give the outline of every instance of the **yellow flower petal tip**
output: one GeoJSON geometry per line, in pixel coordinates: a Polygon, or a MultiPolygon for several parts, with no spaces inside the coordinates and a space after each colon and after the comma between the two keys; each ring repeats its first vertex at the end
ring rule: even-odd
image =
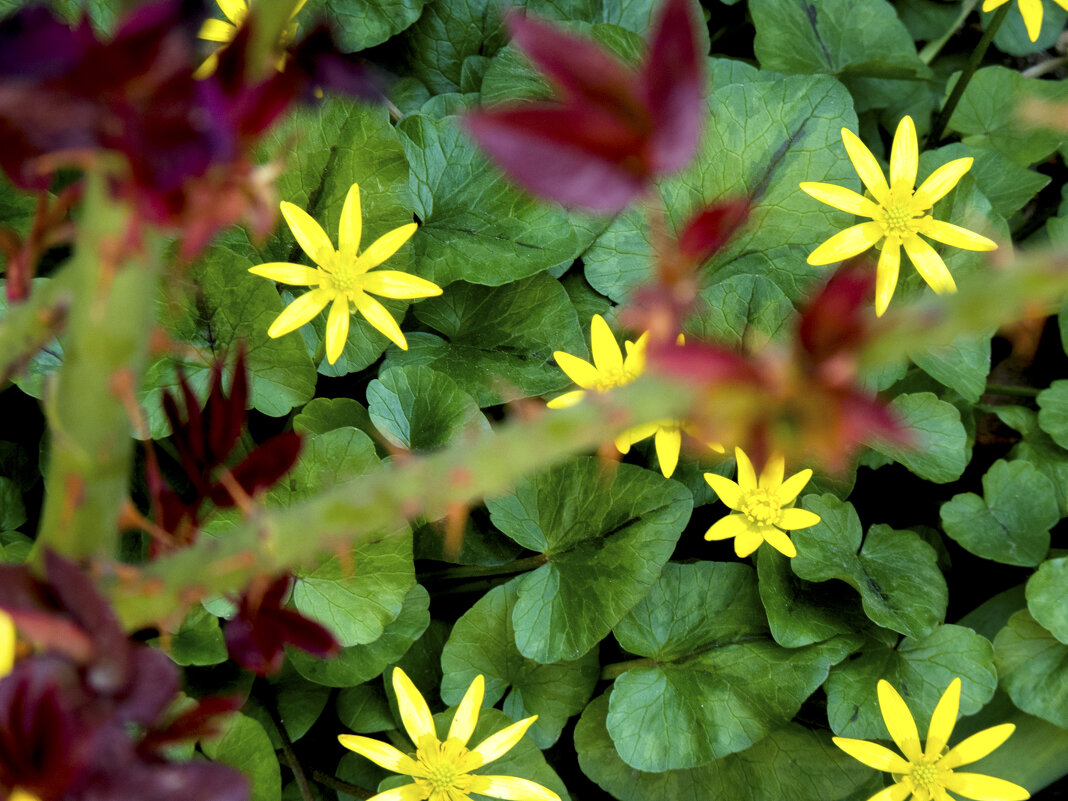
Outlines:
{"type": "Polygon", "coordinates": [[[0,679],[5,676],[13,670],[16,645],[16,634],[13,619],[5,612],[0,609],[0,679]]]}
{"type": "Polygon", "coordinates": [[[273,339],[294,331],[318,316],[327,305],[331,305],[325,333],[325,350],[328,362],[333,365],[340,357],[349,334],[351,313],[354,308],[380,333],[399,347],[406,350],[407,343],[395,319],[372,295],[396,299],[416,299],[441,295],[442,289],[431,281],[399,271],[374,269],[387,260],[409,239],[417,228],[415,223],[405,224],[383,235],[362,254],[358,254],[362,229],[358,184],[353,184],[345,200],[339,231],[339,249],[335,249],[329,237],[318,223],[301,208],[287,201],[280,202],[282,214],[302,250],[314,263],[316,267],[278,262],[251,267],[248,272],[286,285],[316,287],[291,303],[267,330],[273,339]]]}
{"type": "Polygon", "coordinates": [[[976,251],[994,250],[998,245],[988,238],[953,224],[935,219],[930,215],[934,204],[952,190],[972,165],[972,158],[957,159],[938,168],[917,188],[916,181],[919,157],[915,125],[910,117],[904,116],[898,125],[891,150],[889,182],[872,153],[854,133],[843,127],[842,139],[853,166],[870,195],[870,199],[844,187],[816,182],[804,182],[799,185],[802,191],[819,201],[835,208],[870,220],[852,226],[832,236],[808,255],[807,262],[816,266],[827,265],[854,257],[881,243],[882,250],[877,269],[876,312],[879,316],[885,311],[896,287],[902,247],[923,279],[938,293],[955,291],[953,280],[941,256],[923,237],[954,247],[976,251]]]}
{"type": "MultiPolygon", "coordinates": [[[[220,45],[206,59],[194,73],[194,77],[201,80],[213,74],[217,66],[219,53],[231,44],[240,28],[244,25],[249,13],[248,0],[217,0],[218,6],[227,20],[211,19],[205,20],[198,34],[199,38],[220,45]]],[[[294,19],[304,6],[307,0],[296,0],[288,19],[288,23],[282,30],[275,47],[275,66],[278,71],[284,70],[287,59],[286,51],[295,39],[300,26],[294,19]]]]}
{"type": "Polygon", "coordinates": [[[341,745],[396,773],[412,776],[413,783],[392,791],[376,796],[405,801],[425,801],[429,799],[468,799],[472,793],[517,801],[560,801],[556,793],[530,780],[514,777],[477,774],[471,772],[501,757],[516,745],[538,716],[533,716],[517,722],[490,736],[470,750],[466,746],[476,726],[484,692],[484,677],[479,675],[473,680],[455,713],[445,741],[438,740],[433,719],[424,698],[402,669],[396,667],[392,679],[405,729],[416,746],[414,758],[405,754],[390,744],[360,735],[338,735],[341,745]]]}
{"type": "Polygon", "coordinates": [[[920,748],[916,724],[904,700],[889,682],[881,679],[877,685],[877,694],[882,715],[888,731],[904,756],[876,743],[840,737],[832,738],[836,746],[865,765],[892,774],[895,784],[870,799],[949,798],[947,791],[969,798],[982,798],[991,801],[1025,801],[1031,796],[1025,788],[1005,780],[973,773],[955,772],[958,767],[981,759],[1003,744],[1015,727],[1009,723],[983,730],[946,750],[959,709],[961,680],[957,677],[949,685],[936,706],[930,724],[925,748],[920,748]]]}
{"type": "Polygon", "coordinates": [[[747,556],[765,542],[788,557],[794,557],[798,551],[785,531],[807,528],[820,523],[820,517],[811,511],[795,508],[793,503],[813,474],[810,469],[805,469],[784,480],[784,461],[780,455],[769,459],[758,479],[751,461],[741,448],[735,448],[738,467],[738,482],[713,473],[705,473],[703,478],[732,512],[712,525],[704,536],[707,541],[734,539],[735,551],[738,556],[747,556]]]}

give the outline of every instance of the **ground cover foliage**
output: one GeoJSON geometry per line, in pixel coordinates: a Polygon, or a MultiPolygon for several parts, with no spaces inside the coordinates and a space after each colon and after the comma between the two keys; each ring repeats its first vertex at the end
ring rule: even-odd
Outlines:
{"type": "Polygon", "coordinates": [[[0,662],[0,794],[14,799],[118,798],[149,789],[161,799],[363,799],[407,782],[337,742],[338,734],[375,738],[410,753],[412,694],[394,672],[399,667],[430,705],[424,725],[442,739],[474,686],[485,686],[472,744],[536,714],[518,745],[475,773],[525,778],[513,798],[865,801],[887,782],[831,738],[897,742],[881,680],[903,697],[923,739],[945,693],[960,679],[955,742],[994,725],[1015,724],[1007,743],[966,768],[1054,800],[1068,765],[1068,495],[1068,108],[1063,9],[1051,0],[1039,20],[1022,0],[983,13],[979,3],[935,0],[525,0],[506,7],[491,0],[315,0],[254,6],[252,22],[232,17],[240,2],[164,3],[175,16],[124,35],[120,1],[55,2],[61,30],[114,41],[95,54],[124,78],[84,99],[58,68],[35,61],[26,2],[0,0],[0,39],[29,45],[0,54],[0,131],[13,145],[0,161],[0,248],[6,271],[0,318],[0,658],[9,618],[18,642],[0,662]],[[908,222],[945,221],[965,233],[882,224],[944,164],[971,165],[908,222]],[[348,269],[383,279],[338,319],[332,295],[298,320],[301,298],[349,281],[348,269]],[[236,23],[207,84],[187,78],[215,46],[194,37],[206,15],[236,23]],[[204,164],[162,133],[188,124],[199,148],[203,113],[224,115],[204,164]],[[869,220],[870,228],[826,263],[808,256],[839,232],[869,220]],[[41,696],[62,725],[8,712],[41,696]],[[842,129],[860,136],[886,192],[874,184],[842,129]],[[678,56],[680,19],[693,21],[694,64],[678,56]],[[55,116],[48,92],[94,114],[55,116]],[[102,769],[104,736],[131,742],[102,769]],[[829,206],[806,184],[851,189],[829,206]],[[771,486],[768,518],[747,499],[771,486]],[[101,690],[102,665],[123,677],[101,690]],[[146,38],[162,55],[140,65],[146,38]],[[579,40],[570,63],[559,32],[579,40]]]}

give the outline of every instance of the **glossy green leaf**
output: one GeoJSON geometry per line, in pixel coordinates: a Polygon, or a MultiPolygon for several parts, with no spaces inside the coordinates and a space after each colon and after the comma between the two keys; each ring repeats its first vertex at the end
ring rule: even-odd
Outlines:
{"type": "Polygon", "coordinates": [[[1044,561],[1027,582],[1026,594],[1029,611],[1036,621],[1063,643],[1068,644],[1068,557],[1061,557],[1044,561]]]}
{"type": "Polygon", "coordinates": [[[547,562],[522,579],[513,613],[516,646],[525,657],[545,663],[577,659],[594,647],[654,583],[691,514],[692,498],[684,486],[653,472],[625,464],[609,467],[595,458],[578,458],[522,481],[511,494],[486,501],[494,524],[509,537],[528,549],[545,555],[547,562]]]}
{"type": "Polygon", "coordinates": [[[269,490],[268,499],[274,505],[287,506],[314,495],[318,492],[341,483],[352,481],[378,461],[373,444],[367,435],[355,428],[340,428],[305,437],[295,467],[269,490]]]}
{"type": "Polygon", "coordinates": [[[1000,683],[1020,709],[1063,728],[1068,728],[1068,645],[1059,641],[1033,618],[1029,611],[1023,610],[1013,615],[1004,629],[994,639],[995,656],[1000,683]]]}
{"type": "Polygon", "coordinates": [[[714,283],[700,292],[698,309],[688,322],[687,332],[698,338],[731,345],[754,344],[758,346],[762,341],[776,338],[782,333],[791,329],[794,307],[782,289],[771,280],[761,275],[739,274],[714,283]]]}
{"type": "Polygon", "coordinates": [[[409,26],[418,19],[427,0],[310,0],[297,18],[298,22],[323,17],[331,23],[340,48],[346,52],[362,50],[380,44],[409,26]]]}
{"type": "Polygon", "coordinates": [[[26,513],[22,498],[22,494],[15,482],[5,477],[0,477],[0,530],[15,530],[24,524],[27,520],[26,513]]]}
{"type": "Polygon", "coordinates": [[[248,716],[237,714],[227,719],[220,737],[203,740],[202,747],[210,758],[239,770],[251,780],[250,801],[281,801],[281,773],[279,763],[269,737],[261,724],[248,716]]]}
{"type": "Polygon", "coordinates": [[[1068,447],[1068,380],[1059,380],[1053,382],[1049,387],[1038,394],[1037,401],[1039,407],[1038,424],[1054,441],[1063,448],[1068,447]]]}
{"type": "Polygon", "coordinates": [[[822,517],[819,524],[791,533],[799,554],[789,561],[795,574],[806,581],[819,582],[838,579],[846,582],[860,593],[864,612],[876,624],[916,638],[926,636],[944,619],[948,598],[947,582],[938,568],[935,550],[914,532],[895,530],[881,524],[872,526],[864,538],[858,515],[852,505],[829,494],[820,496],[806,495],[802,505],[822,517]]]}
{"type": "Polygon", "coordinates": [[[870,770],[834,747],[828,737],[795,724],[774,731],[746,750],[692,769],[661,772],[640,772],[624,762],[617,752],[606,726],[610,697],[606,694],[596,699],[586,708],[575,729],[575,746],[581,768],[587,776],[620,801],[647,801],[651,799],[669,799],[673,801],[705,801],[726,795],[738,801],[825,801],[830,798],[843,798],[870,777],[870,770]]]}
{"type": "Polygon", "coordinates": [[[786,650],[769,639],[752,569],[738,564],[701,562],[690,565],[667,564],[647,596],[616,625],[615,636],[625,650],[649,659],[649,665],[636,664],[614,681],[606,724],[621,758],[635,769],[654,772],[692,768],[745,749],[794,717],[803,701],[825,681],[831,666],[845,657],[859,641],[841,637],[824,644],[786,650]]]}
{"type": "Polygon", "coordinates": [[[1045,557],[1050,545],[1050,530],[1060,519],[1055,489],[1049,479],[1029,462],[997,460],[983,477],[983,497],[970,493],[958,494],[941,507],[940,515],[945,532],[970,552],[987,559],[1014,565],[1035,566],[1045,557]]]}
{"type": "Polygon", "coordinates": [[[969,458],[966,434],[959,411],[951,404],[941,400],[930,391],[900,395],[891,402],[890,408],[901,420],[911,439],[910,444],[904,447],[885,442],[876,442],[871,445],[874,450],[902,464],[921,478],[937,483],[946,483],[961,477],[969,458]]]}
{"type": "Polygon", "coordinates": [[[977,403],[985,391],[987,376],[990,372],[991,354],[990,336],[969,337],[958,340],[950,345],[911,353],[910,357],[914,363],[939,382],[955,391],[970,403],[977,403]]]}
{"type": "Polygon", "coordinates": [[[200,605],[196,605],[186,616],[178,630],[171,636],[170,653],[176,663],[183,666],[202,666],[219,664],[227,660],[227,650],[218,618],[200,605]]]}
{"type": "Polygon", "coordinates": [[[0,531],[0,563],[11,565],[21,565],[29,558],[33,545],[33,541],[25,535],[17,531],[0,531]]]}
{"type": "Polygon", "coordinates": [[[444,445],[452,439],[490,428],[489,423],[480,411],[476,402],[448,375],[420,364],[411,364],[384,370],[368,385],[367,394],[370,419],[380,433],[393,445],[410,450],[430,450],[444,445]]]}
{"type": "Polygon", "coordinates": [[[411,334],[408,351],[390,350],[384,367],[423,364],[449,376],[483,408],[511,400],[559,391],[570,386],[570,380],[552,361],[553,350],[561,350],[580,356],[586,355],[582,329],[589,320],[580,321],[561,283],[547,274],[539,274],[499,287],[487,287],[461,282],[452,283],[441,297],[426,300],[414,308],[417,319],[440,334],[411,334]]]}
{"type": "Polygon", "coordinates": [[[344,688],[338,693],[336,710],[339,718],[353,733],[368,734],[392,729],[396,725],[383,689],[373,684],[365,684],[357,686],[344,688]]]}
{"type": "Polygon", "coordinates": [[[860,739],[887,739],[887,732],[877,699],[877,684],[880,679],[888,680],[903,697],[908,705],[922,737],[926,736],[927,727],[938,700],[954,678],[962,678],[961,714],[973,714],[989,701],[996,689],[998,673],[994,668],[992,647],[989,640],[962,626],[944,624],[922,639],[906,637],[895,647],[870,642],[857,657],[834,667],[826,684],[828,721],[836,735],[860,739]]]}
{"type": "Polygon", "coordinates": [[[1039,469],[1051,482],[1055,489],[1059,512],[1062,517],[1068,515],[1068,453],[1060,447],[1039,427],[1037,415],[1033,410],[1018,406],[998,406],[993,408],[994,413],[1006,424],[1020,432],[1023,436],[1008,454],[1008,458],[1025,460],[1039,469]]]}

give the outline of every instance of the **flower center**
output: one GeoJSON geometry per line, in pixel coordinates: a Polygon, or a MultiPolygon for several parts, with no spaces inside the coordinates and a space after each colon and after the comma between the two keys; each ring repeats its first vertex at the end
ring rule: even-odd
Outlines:
{"type": "Polygon", "coordinates": [[[919,219],[923,216],[922,212],[917,213],[912,203],[912,191],[903,191],[898,188],[891,188],[889,197],[885,205],[880,206],[880,216],[878,220],[882,225],[887,235],[902,235],[915,232],[919,219]]]}
{"type": "Polygon", "coordinates": [[[630,383],[635,377],[625,370],[604,370],[599,371],[598,378],[593,385],[593,389],[598,392],[605,392],[611,389],[630,383]]]}
{"type": "Polygon", "coordinates": [[[741,510],[750,522],[762,525],[772,525],[778,520],[781,513],[781,502],[767,489],[758,488],[751,491],[743,498],[741,510]]]}
{"type": "Polygon", "coordinates": [[[417,751],[416,757],[427,773],[426,777],[417,778],[416,782],[427,795],[453,790],[463,793],[469,792],[474,778],[466,772],[469,752],[456,739],[449,739],[442,743],[426,742],[417,751]]]}
{"type": "Polygon", "coordinates": [[[343,259],[340,254],[335,252],[326,268],[320,266],[320,287],[351,296],[363,289],[365,271],[356,268],[356,262],[343,259]]]}
{"type": "Polygon", "coordinates": [[[921,762],[912,766],[911,778],[915,784],[922,787],[927,788],[941,784],[938,781],[939,772],[934,764],[926,762],[921,762]]]}

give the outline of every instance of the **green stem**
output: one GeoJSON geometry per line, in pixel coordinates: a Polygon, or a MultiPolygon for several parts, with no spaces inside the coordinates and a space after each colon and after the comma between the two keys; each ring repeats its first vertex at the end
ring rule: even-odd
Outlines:
{"type": "Polygon", "coordinates": [[[1037,397],[1041,390],[1036,388],[1021,386],[998,384],[987,384],[985,388],[985,394],[991,394],[1022,397],[1037,397]]]}
{"type": "Polygon", "coordinates": [[[287,764],[292,772],[303,801],[315,801],[303,767],[297,758],[292,743],[278,709],[274,689],[262,681],[257,681],[255,696],[267,713],[281,740],[283,753],[287,764]]]}
{"type": "Polygon", "coordinates": [[[148,234],[140,252],[131,252],[126,240],[130,209],[108,197],[106,172],[98,168],[87,175],[87,189],[74,254],[68,266],[71,298],[63,363],[44,399],[50,435],[45,503],[35,553],[37,559],[46,547],[73,558],[95,555],[105,559],[113,558],[117,552],[119,511],[127,496],[134,446],[129,405],[140,383],[147,359],[149,332],[154,320],[155,296],[161,268],[157,241],[148,234]]]}
{"type": "MultiPolygon", "coordinates": [[[[311,773],[312,781],[328,789],[342,792],[359,799],[367,799],[373,796],[375,792],[363,787],[347,782],[318,770],[313,769],[311,773]]],[[[279,762],[287,766],[292,767],[284,753],[279,762]]]]}
{"type": "Polygon", "coordinates": [[[603,667],[600,676],[601,680],[613,680],[631,669],[642,667],[653,667],[657,664],[656,661],[650,658],[639,658],[610,664],[603,667]]]}
{"type": "Polygon", "coordinates": [[[463,566],[445,569],[419,575],[420,584],[429,581],[487,577],[507,575],[532,570],[546,563],[549,559],[543,553],[495,566],[463,566]]]}
{"type": "Polygon", "coordinates": [[[919,54],[920,60],[925,64],[930,64],[949,40],[959,29],[978,4],[980,0],[967,0],[963,4],[957,18],[941,37],[928,43],[919,54]]]}
{"type": "Polygon", "coordinates": [[[995,35],[1009,12],[1011,5],[1007,3],[996,11],[994,16],[972,53],[964,69],[961,73],[949,97],[935,121],[927,140],[927,146],[937,146],[969,82],[979,67],[984,56],[995,35]]]}

